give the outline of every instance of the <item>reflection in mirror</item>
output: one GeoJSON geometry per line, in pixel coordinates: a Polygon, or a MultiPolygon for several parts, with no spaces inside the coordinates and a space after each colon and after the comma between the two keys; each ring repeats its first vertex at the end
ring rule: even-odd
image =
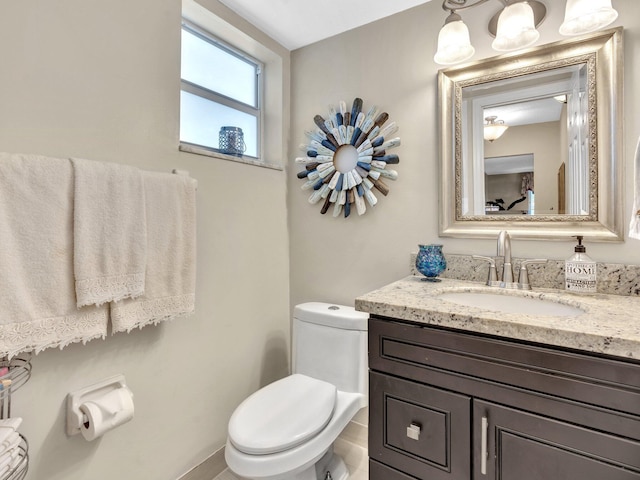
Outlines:
{"type": "Polygon", "coordinates": [[[582,234],[594,240],[621,240],[622,233],[621,167],[618,160],[621,144],[620,125],[622,118],[619,92],[622,84],[621,61],[621,28],[584,37],[575,41],[564,41],[532,49],[522,54],[503,55],[462,67],[445,69],[439,72],[442,168],[440,233],[444,236],[492,236],[506,227],[516,236],[532,238],[559,238],[582,234]],[[500,127],[504,132],[493,132],[500,127]]]}
{"type": "Polygon", "coordinates": [[[462,89],[462,110],[468,114],[462,121],[468,124],[468,136],[474,139],[467,151],[463,151],[462,168],[468,171],[470,181],[463,185],[462,197],[470,200],[463,203],[462,215],[504,214],[551,215],[590,215],[589,194],[589,142],[587,64],[582,63],[519,77],[468,86],[462,89]],[[558,176],[561,170],[565,172],[560,185],[558,176]],[[534,177],[537,181],[537,197],[533,187],[534,177]],[[483,137],[473,133],[481,128],[483,137]],[[493,132],[496,126],[504,131],[493,132]],[[496,198],[495,191],[503,194],[496,198]],[[507,182],[502,189],[501,180],[507,182]]]}
{"type": "Polygon", "coordinates": [[[484,180],[485,204],[484,210],[485,214],[526,214],[531,215],[535,214],[534,154],[521,154],[498,157],[487,157],[484,161],[484,180]]]}

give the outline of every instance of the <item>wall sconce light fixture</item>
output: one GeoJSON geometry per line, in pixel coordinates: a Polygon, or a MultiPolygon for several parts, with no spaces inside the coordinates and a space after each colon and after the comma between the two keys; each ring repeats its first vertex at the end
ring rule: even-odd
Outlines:
{"type": "MultiPolygon", "coordinates": [[[[491,47],[500,52],[516,50],[530,46],[538,40],[539,36],[537,29],[546,16],[546,6],[539,0],[499,0],[504,7],[491,18],[488,27],[490,34],[495,37],[491,47]]],[[[434,57],[435,62],[442,65],[453,65],[467,60],[473,56],[475,49],[470,43],[469,30],[457,12],[483,4],[490,0],[443,0],[442,8],[450,13],[439,33],[437,51],[434,57]]],[[[611,0],[567,0],[564,21],[559,30],[562,35],[578,35],[592,32],[605,27],[616,20],[618,13],[612,7],[611,0]]]]}
{"type": "Polygon", "coordinates": [[[561,35],[576,35],[589,33],[605,27],[615,21],[618,16],[617,10],[613,9],[611,0],[567,0],[564,23],[558,28],[561,35]]]}
{"type": "Polygon", "coordinates": [[[496,116],[489,116],[484,119],[488,122],[484,125],[484,140],[492,142],[502,136],[509,127],[502,120],[498,120],[496,116]]]}

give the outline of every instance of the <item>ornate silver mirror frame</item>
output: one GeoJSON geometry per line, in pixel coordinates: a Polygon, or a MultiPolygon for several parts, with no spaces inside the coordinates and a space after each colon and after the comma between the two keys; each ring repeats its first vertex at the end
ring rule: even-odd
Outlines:
{"type": "Polygon", "coordinates": [[[461,67],[439,70],[439,100],[441,171],[440,211],[439,230],[441,236],[483,238],[494,237],[502,230],[509,230],[513,237],[537,239],[561,239],[581,234],[593,241],[622,241],[624,237],[622,137],[623,122],[622,107],[623,74],[622,69],[622,27],[585,36],[575,40],[562,41],[531,49],[523,53],[501,55],[461,67]],[[463,137],[463,120],[462,93],[464,88],[528,75],[585,63],[587,68],[588,126],[589,211],[584,215],[478,215],[463,211],[463,150],[471,140],[463,137]]]}

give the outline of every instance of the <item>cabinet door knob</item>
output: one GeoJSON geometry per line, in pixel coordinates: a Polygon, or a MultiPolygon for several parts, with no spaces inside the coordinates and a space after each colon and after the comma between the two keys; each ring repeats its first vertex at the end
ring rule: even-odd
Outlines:
{"type": "Polygon", "coordinates": [[[411,423],[407,428],[407,437],[411,438],[412,439],[418,441],[420,436],[421,431],[421,427],[420,425],[415,423],[411,423]]]}

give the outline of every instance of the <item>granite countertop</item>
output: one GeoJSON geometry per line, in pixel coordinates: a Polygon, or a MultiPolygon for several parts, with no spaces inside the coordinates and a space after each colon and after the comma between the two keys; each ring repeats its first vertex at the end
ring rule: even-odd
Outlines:
{"type": "Polygon", "coordinates": [[[424,282],[421,276],[410,276],[358,297],[355,302],[356,310],[403,320],[528,341],[640,360],[640,297],[600,294],[579,295],[558,290],[539,288],[529,291],[516,291],[489,287],[482,283],[444,278],[439,282],[424,282]],[[576,316],[558,316],[504,313],[481,308],[458,305],[438,298],[438,294],[451,291],[460,292],[476,291],[545,299],[581,308],[586,312],[576,316]]]}

